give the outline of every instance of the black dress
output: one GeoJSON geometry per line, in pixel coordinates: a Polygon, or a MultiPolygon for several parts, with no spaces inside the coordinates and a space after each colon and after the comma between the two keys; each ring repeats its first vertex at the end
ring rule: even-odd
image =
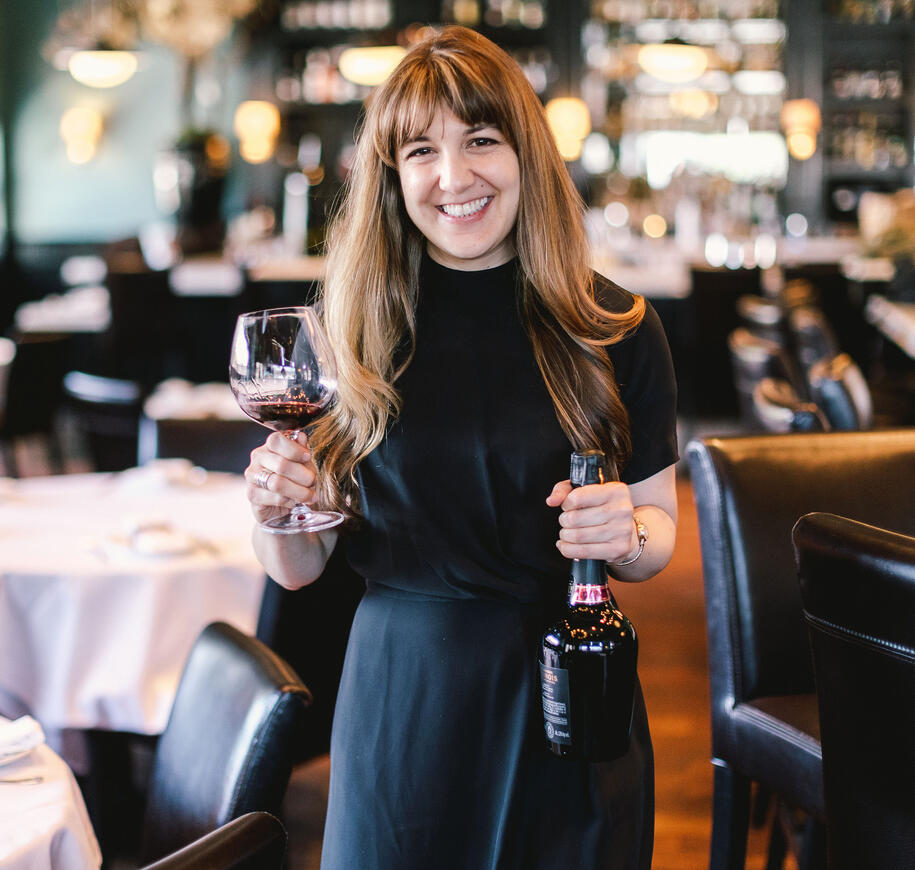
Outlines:
{"type": "MultiPolygon", "coordinates": [[[[423,265],[415,358],[398,384],[404,405],[381,446],[360,465],[363,524],[344,540],[350,560],[368,584],[351,632],[333,727],[329,805],[321,870],[588,870],[649,867],[653,832],[653,759],[641,694],[630,752],[617,762],[590,765],[553,757],[545,746],[536,662],[539,637],[549,615],[563,604],[570,564],[556,549],[559,511],[544,504],[555,482],[567,479],[571,446],[561,429],[516,310],[514,262],[480,272],[451,271],[427,259],[423,265]]],[[[642,480],[676,461],[675,387],[666,340],[651,308],[639,330],[611,350],[617,376],[631,418],[635,450],[623,480],[642,480]]],[[[606,281],[601,291],[606,306],[626,310],[631,296],[606,281]]]]}

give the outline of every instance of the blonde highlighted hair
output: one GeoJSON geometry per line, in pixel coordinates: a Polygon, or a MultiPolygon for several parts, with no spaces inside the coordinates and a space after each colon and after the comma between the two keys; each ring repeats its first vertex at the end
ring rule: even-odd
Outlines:
{"type": "Polygon", "coordinates": [[[409,364],[413,348],[419,273],[425,240],[405,212],[397,169],[398,148],[427,129],[438,108],[445,107],[467,125],[484,123],[496,126],[515,149],[520,166],[520,199],[513,241],[520,266],[520,311],[561,426],[575,449],[603,448],[619,468],[631,452],[628,421],[605,348],[637,326],[644,313],[644,300],[637,296],[631,309],[620,314],[604,310],[596,299],[580,199],[554,143],[540,101],[513,59],[482,35],[461,27],[448,27],[413,48],[372,97],[359,131],[351,173],[328,234],[327,272],[320,303],[338,364],[338,397],[332,412],[318,421],[309,437],[316,460],[322,468],[322,502],[354,515],[358,513],[356,466],[380,444],[390,420],[400,412],[396,380],[409,364]]]}

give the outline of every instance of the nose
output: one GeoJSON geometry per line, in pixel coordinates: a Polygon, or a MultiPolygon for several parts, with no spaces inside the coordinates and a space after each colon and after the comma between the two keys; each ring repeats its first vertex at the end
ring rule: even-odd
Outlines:
{"type": "Polygon", "coordinates": [[[458,192],[467,188],[473,183],[474,175],[466,156],[460,149],[443,149],[439,164],[439,186],[442,191],[451,193],[458,192]]]}

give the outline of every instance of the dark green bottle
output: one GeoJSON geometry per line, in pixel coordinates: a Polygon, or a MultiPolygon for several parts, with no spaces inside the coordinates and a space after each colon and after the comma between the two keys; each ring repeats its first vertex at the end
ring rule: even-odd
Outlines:
{"type": "MultiPolygon", "coordinates": [[[[596,761],[611,760],[625,754],[629,746],[637,663],[637,637],[631,622],[619,609],[609,588],[606,562],[602,560],[573,560],[568,605],[543,632],[540,653],[540,669],[545,733],[549,747],[556,755],[596,761]]],[[[573,486],[604,482],[606,478],[606,459],[600,450],[572,454],[570,480],[573,486]]]]}

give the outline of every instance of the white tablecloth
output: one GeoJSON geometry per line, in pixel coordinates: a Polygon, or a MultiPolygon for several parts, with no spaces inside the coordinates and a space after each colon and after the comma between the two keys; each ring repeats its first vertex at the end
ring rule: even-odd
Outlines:
{"type": "Polygon", "coordinates": [[[40,777],[41,782],[23,783],[0,783],[0,866],[6,870],[98,870],[102,857],[79,789],[72,773],[63,760],[44,744],[32,750],[22,759],[0,765],[0,780],[40,777]]]}
{"type": "Polygon", "coordinates": [[[250,542],[252,521],[240,476],[199,472],[185,476],[180,460],[117,474],[65,475],[16,481],[0,480],[0,691],[13,696],[46,728],[98,728],[155,734],[164,729],[182,667],[194,640],[205,625],[216,620],[228,621],[248,633],[254,632],[265,579],[250,542]],[[131,539],[129,532],[144,529],[131,539]]]}

